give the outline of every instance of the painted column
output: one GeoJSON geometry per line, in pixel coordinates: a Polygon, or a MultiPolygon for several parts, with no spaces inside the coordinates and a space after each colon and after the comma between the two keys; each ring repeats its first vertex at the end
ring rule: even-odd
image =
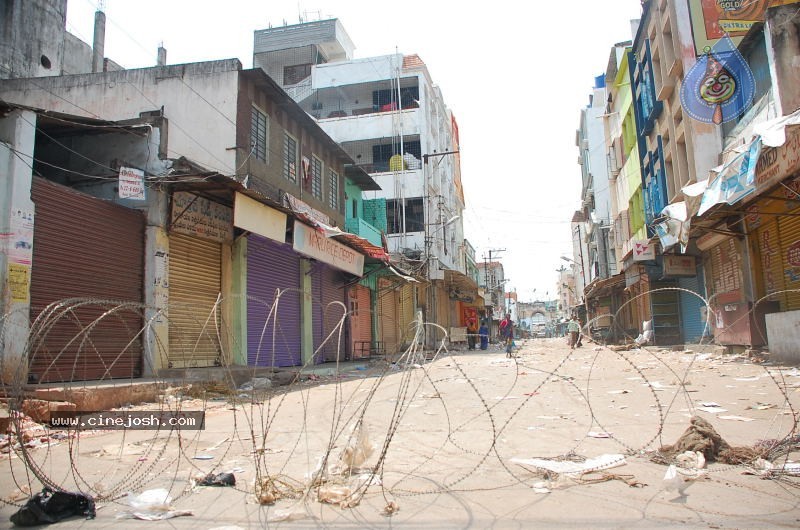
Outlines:
{"type": "Polygon", "coordinates": [[[0,121],[0,174],[4,175],[0,180],[0,286],[3,290],[0,294],[0,345],[0,379],[5,384],[27,382],[27,362],[25,358],[30,324],[30,284],[32,263],[35,208],[31,198],[33,152],[35,140],[36,114],[26,110],[15,110],[0,121]]]}
{"type": "Polygon", "coordinates": [[[235,365],[247,366],[247,347],[248,343],[247,330],[247,237],[241,237],[234,241],[232,249],[233,254],[231,292],[229,304],[231,308],[232,320],[230,324],[232,349],[231,363],[235,365]]]}
{"type": "Polygon", "coordinates": [[[145,320],[146,332],[144,336],[144,355],[142,371],[143,377],[151,377],[157,374],[160,369],[167,367],[168,362],[169,328],[167,314],[169,298],[169,238],[165,229],[161,226],[147,226],[145,233],[145,250],[146,258],[144,275],[145,287],[145,320]]]}
{"type": "Polygon", "coordinates": [[[305,259],[301,259],[301,273],[302,277],[300,283],[302,292],[301,305],[301,361],[304,366],[311,364],[314,352],[313,321],[312,279],[311,272],[312,264],[311,260],[305,259]]]}

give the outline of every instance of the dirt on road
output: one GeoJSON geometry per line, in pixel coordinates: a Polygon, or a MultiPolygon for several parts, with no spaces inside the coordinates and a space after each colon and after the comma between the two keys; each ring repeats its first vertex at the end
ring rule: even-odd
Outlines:
{"type": "MultiPolygon", "coordinates": [[[[697,348],[676,351],[652,347],[618,352],[590,342],[572,352],[561,338],[519,342],[513,359],[495,346],[486,351],[441,351],[437,355],[406,357],[397,362],[372,361],[365,369],[344,371],[290,388],[241,391],[229,395],[199,394],[174,389],[163,394],[159,404],[143,404],[124,409],[137,412],[160,409],[206,412],[204,430],[157,430],[55,431],[24,424],[31,434],[21,446],[15,436],[5,438],[0,487],[2,526],[26,499],[45,484],[97,498],[97,518],[89,522],[77,516],[57,524],[66,528],[141,527],[156,524],[178,528],[261,527],[316,528],[646,528],[684,526],[703,528],[800,527],[800,440],[797,436],[797,413],[800,408],[800,372],[796,368],[754,362],[743,356],[719,355],[697,348]],[[658,451],[677,442],[694,420],[695,425],[709,425],[727,446],[753,450],[741,465],[715,461],[714,454],[658,451]],[[159,523],[117,517],[136,512],[128,495],[167,489],[171,509],[191,513],[159,523]],[[230,472],[236,485],[200,486],[203,478],[230,472]]],[[[162,516],[170,507],[149,505],[140,497],[139,513],[162,516]]]]}

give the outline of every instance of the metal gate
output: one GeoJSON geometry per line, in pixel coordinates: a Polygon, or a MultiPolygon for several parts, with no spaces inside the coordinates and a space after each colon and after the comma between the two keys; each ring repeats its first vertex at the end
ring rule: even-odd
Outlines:
{"type": "Polygon", "coordinates": [[[396,284],[390,280],[385,278],[380,278],[378,282],[378,296],[379,326],[380,339],[384,344],[385,354],[394,354],[398,352],[399,344],[398,338],[397,319],[398,292],[396,289],[396,284]]]}
{"type": "Polygon", "coordinates": [[[318,362],[336,361],[338,355],[339,360],[345,360],[347,352],[346,325],[338,331],[337,327],[345,311],[345,297],[342,274],[335,269],[317,262],[312,273],[312,296],[314,308],[313,331],[315,351],[327,340],[315,359],[318,362]],[[333,332],[332,337],[328,337],[333,332]]]}
{"type": "Polygon", "coordinates": [[[349,294],[349,299],[351,346],[352,355],[354,359],[359,358],[368,357],[370,354],[372,338],[370,302],[370,292],[369,288],[357,284],[352,287],[349,294]]]}
{"type": "Polygon", "coordinates": [[[697,275],[693,277],[683,277],[678,279],[678,287],[692,292],[679,291],[681,321],[682,325],[683,340],[690,343],[699,341],[703,339],[705,333],[712,334],[711,324],[706,330],[706,319],[703,317],[705,305],[703,298],[705,294],[702,278],[702,269],[698,268],[697,275]]]}
{"type": "Polygon", "coordinates": [[[272,241],[252,233],[247,240],[247,291],[248,297],[247,312],[248,366],[297,366],[302,364],[301,355],[301,318],[299,285],[301,274],[301,258],[289,247],[272,241]],[[275,304],[277,294],[280,289],[282,293],[275,304]]]}
{"type": "Polygon", "coordinates": [[[31,299],[30,317],[33,321],[50,304],[58,300],[80,297],[94,300],[78,306],[74,303],[46,314],[52,316],[32,339],[30,355],[30,373],[33,379],[43,382],[138,377],[142,371],[142,349],[141,332],[143,321],[140,307],[134,307],[143,302],[144,216],[142,212],[89,196],[64,186],[34,177],[31,196],[36,206],[30,295],[31,299]],[[134,302],[129,308],[123,309],[121,302],[134,302]]]}
{"type": "Polygon", "coordinates": [[[221,276],[222,244],[173,232],[170,236],[169,278],[169,352],[168,356],[170,368],[217,366],[222,364],[219,327],[221,320],[221,308],[218,302],[221,290],[221,276]]]}

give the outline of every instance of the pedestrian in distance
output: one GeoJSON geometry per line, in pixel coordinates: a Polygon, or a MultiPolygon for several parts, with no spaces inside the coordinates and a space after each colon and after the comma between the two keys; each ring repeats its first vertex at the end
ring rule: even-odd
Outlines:
{"type": "Polygon", "coordinates": [[[569,336],[569,341],[570,349],[574,349],[579,343],[580,329],[580,325],[573,315],[570,319],[567,324],[567,332],[569,336]]]}
{"type": "Polygon", "coordinates": [[[479,329],[477,319],[474,315],[470,315],[467,319],[466,326],[467,334],[468,350],[476,350],[476,340],[479,329]]]}
{"type": "Polygon", "coordinates": [[[483,321],[480,327],[478,332],[480,339],[480,346],[481,350],[487,350],[489,341],[489,330],[487,326],[485,321],[483,321]]]}
{"type": "Polygon", "coordinates": [[[513,330],[514,324],[511,319],[511,315],[507,313],[504,318],[500,325],[500,336],[504,343],[507,357],[512,357],[513,339],[513,330]]]}

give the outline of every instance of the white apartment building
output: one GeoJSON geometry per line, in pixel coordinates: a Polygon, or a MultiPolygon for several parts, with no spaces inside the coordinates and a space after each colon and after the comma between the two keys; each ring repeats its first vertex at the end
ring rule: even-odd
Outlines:
{"type": "Polygon", "coordinates": [[[353,44],[338,19],[332,19],[258,30],[254,38],[254,66],[262,68],[285,89],[356,162],[370,174],[382,189],[374,192],[365,192],[364,199],[385,199],[385,227],[378,212],[372,224],[385,230],[390,253],[412,260],[428,261],[430,279],[444,279],[446,270],[465,273],[465,252],[462,216],[464,205],[463,190],[460,182],[457,127],[454,117],[446,106],[440,89],[433,82],[426,66],[419,56],[397,54],[357,59],[353,58],[353,44]]]}

